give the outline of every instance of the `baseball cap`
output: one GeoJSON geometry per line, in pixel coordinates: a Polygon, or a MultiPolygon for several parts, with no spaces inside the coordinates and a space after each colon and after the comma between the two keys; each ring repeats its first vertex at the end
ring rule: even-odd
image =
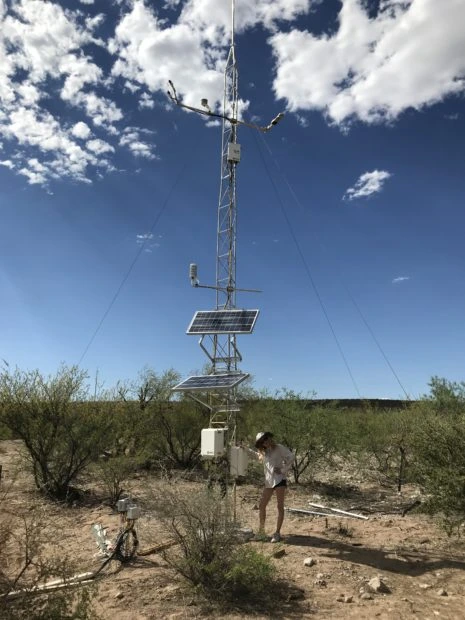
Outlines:
{"type": "Polygon", "coordinates": [[[256,436],[255,447],[258,448],[259,444],[263,442],[263,440],[273,437],[273,434],[270,432],[258,432],[256,436]]]}

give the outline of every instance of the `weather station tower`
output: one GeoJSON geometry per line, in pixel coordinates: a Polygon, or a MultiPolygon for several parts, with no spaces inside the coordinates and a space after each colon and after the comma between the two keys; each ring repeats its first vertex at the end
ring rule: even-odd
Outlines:
{"type": "Polygon", "coordinates": [[[283,113],[278,114],[267,126],[260,126],[241,119],[239,113],[238,72],[235,47],[235,0],[231,0],[231,41],[224,74],[223,109],[219,112],[210,109],[207,99],[202,99],[200,108],[187,105],[178,96],[173,82],[169,81],[168,94],[173,104],[201,115],[222,120],[221,179],[217,215],[216,283],[212,285],[200,284],[197,265],[192,263],[189,268],[189,277],[193,287],[211,289],[216,293],[216,309],[196,311],[187,330],[187,334],[200,336],[199,344],[207,359],[208,374],[188,377],[172,389],[187,395],[208,409],[210,417],[209,428],[202,429],[201,454],[203,458],[227,462],[230,476],[236,477],[244,474],[247,463],[246,451],[237,446],[237,415],[239,408],[237,388],[250,375],[239,368],[242,358],[237,343],[237,336],[252,333],[259,313],[258,309],[237,308],[236,292],[261,292],[255,289],[238,288],[236,280],[236,223],[237,219],[236,190],[236,169],[241,160],[241,147],[237,140],[238,126],[244,126],[266,133],[282,119],[283,113]]]}

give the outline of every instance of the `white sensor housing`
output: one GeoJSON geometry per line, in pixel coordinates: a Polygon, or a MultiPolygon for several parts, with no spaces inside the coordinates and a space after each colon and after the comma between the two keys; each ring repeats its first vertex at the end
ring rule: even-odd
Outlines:
{"type": "Polygon", "coordinates": [[[247,452],[243,447],[237,446],[232,446],[230,449],[230,474],[235,477],[240,476],[245,476],[247,472],[248,462],[248,456],[247,452]]]}
{"type": "Polygon", "coordinates": [[[201,430],[201,456],[208,458],[216,458],[224,455],[225,451],[225,428],[207,428],[201,430]]]}

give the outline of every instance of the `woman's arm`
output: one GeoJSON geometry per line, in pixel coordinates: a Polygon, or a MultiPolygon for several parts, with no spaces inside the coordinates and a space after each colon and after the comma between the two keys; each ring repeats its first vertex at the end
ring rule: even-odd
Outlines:
{"type": "Polygon", "coordinates": [[[282,464],[281,469],[281,473],[285,476],[291,469],[293,463],[295,459],[293,452],[284,446],[280,445],[280,449],[283,466],[282,464]]]}
{"type": "Polygon", "coordinates": [[[247,452],[250,458],[252,458],[256,460],[262,460],[262,456],[260,452],[251,448],[247,446],[242,446],[247,452]]]}

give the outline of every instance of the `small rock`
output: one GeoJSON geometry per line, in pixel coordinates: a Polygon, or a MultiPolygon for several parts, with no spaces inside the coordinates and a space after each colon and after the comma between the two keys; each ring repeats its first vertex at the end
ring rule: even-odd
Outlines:
{"type": "Polygon", "coordinates": [[[360,599],[363,600],[373,600],[373,596],[369,593],[368,592],[364,592],[364,593],[360,595],[360,599]]]}
{"type": "Polygon", "coordinates": [[[353,596],[346,596],[345,595],[343,603],[344,602],[345,603],[352,603],[353,601],[353,596]]]}
{"type": "Polygon", "coordinates": [[[420,540],[420,544],[427,544],[431,542],[432,541],[428,538],[424,538],[420,540]]]}
{"type": "Polygon", "coordinates": [[[317,573],[316,578],[317,579],[323,579],[327,576],[323,573],[317,573]]]}
{"type": "Polygon", "coordinates": [[[442,588],[438,590],[437,593],[438,596],[448,596],[448,594],[446,590],[442,588]]]}
{"type": "Polygon", "coordinates": [[[303,564],[310,567],[316,564],[316,561],[311,557],[306,557],[308,558],[304,559],[303,564]]]}
{"type": "Polygon", "coordinates": [[[431,589],[432,587],[432,585],[430,584],[423,583],[419,585],[420,588],[424,590],[431,589]]]}
{"type": "Polygon", "coordinates": [[[115,598],[118,599],[123,599],[124,597],[124,596],[123,592],[119,591],[117,593],[116,591],[115,598]]]}
{"type": "Polygon", "coordinates": [[[321,587],[326,587],[327,583],[325,579],[319,578],[321,579],[317,579],[313,582],[315,586],[316,585],[317,585],[321,587]]]}
{"type": "Polygon", "coordinates": [[[378,577],[374,577],[368,582],[367,586],[367,590],[372,592],[381,593],[390,593],[391,591],[385,583],[378,577]]]}

